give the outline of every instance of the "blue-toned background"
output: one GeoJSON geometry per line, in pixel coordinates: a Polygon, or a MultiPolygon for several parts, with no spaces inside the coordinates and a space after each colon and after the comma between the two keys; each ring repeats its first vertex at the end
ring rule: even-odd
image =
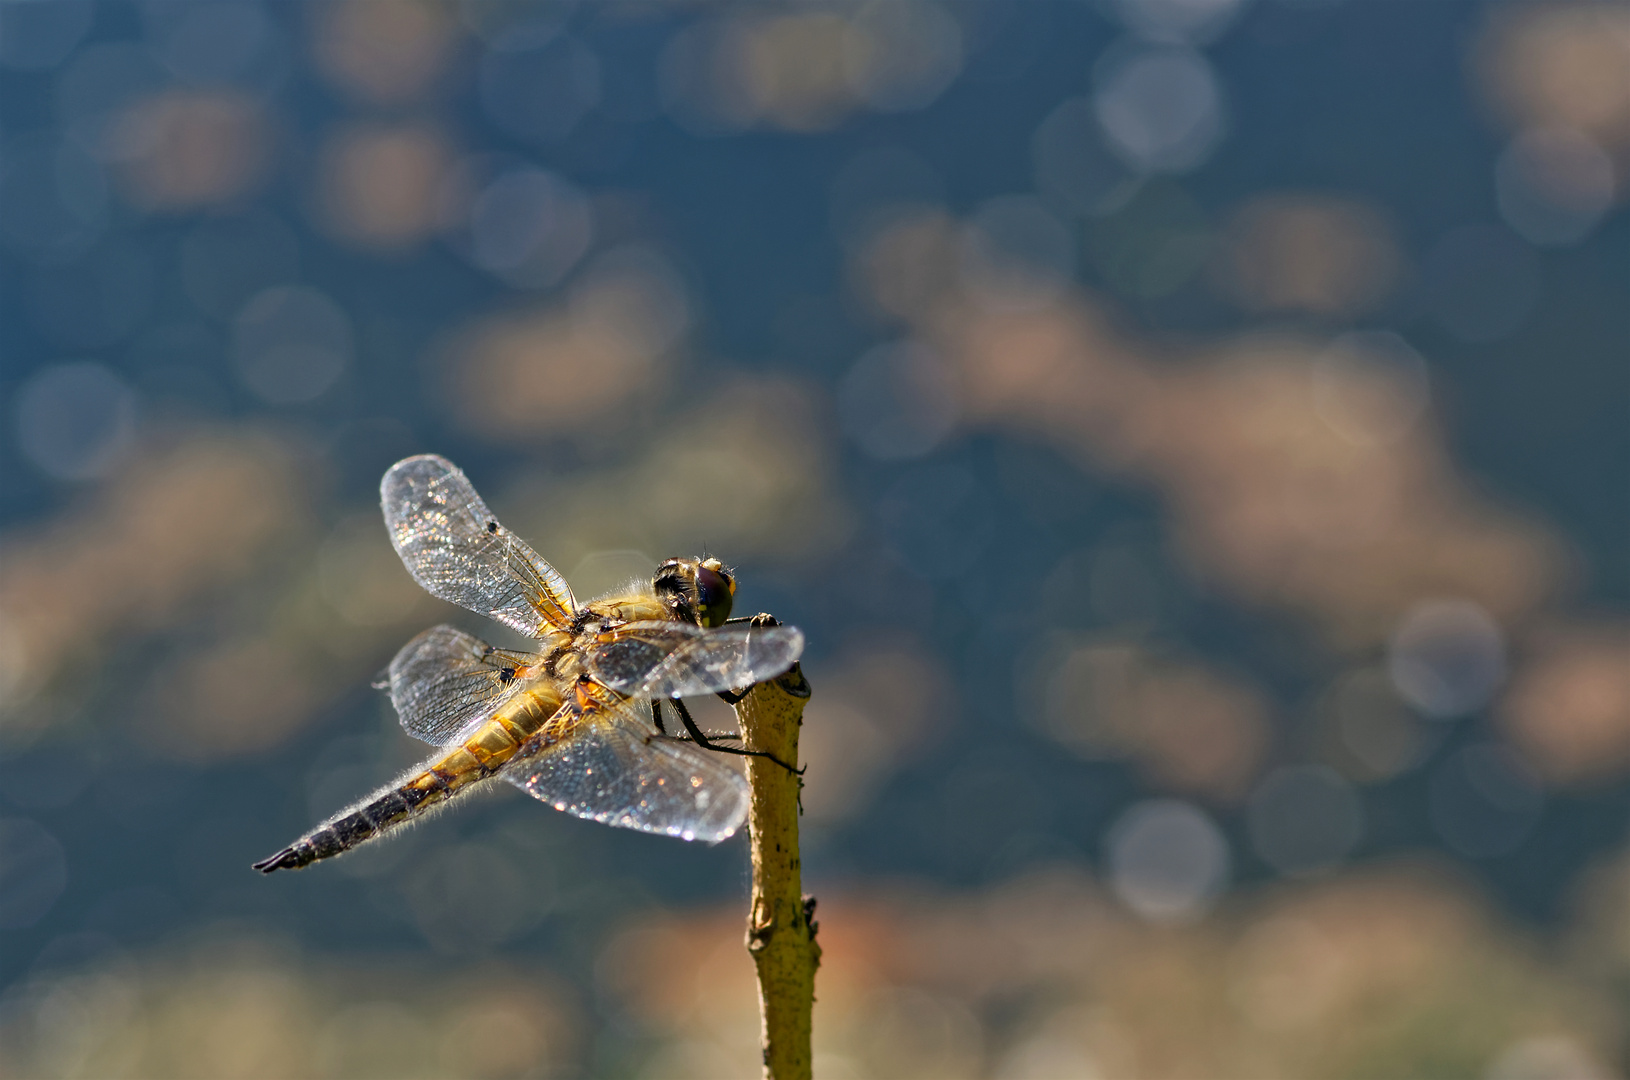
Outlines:
{"type": "Polygon", "coordinates": [[[408,453],[445,453],[585,598],[647,573],[662,556],[708,551],[738,568],[740,609],[769,611],[807,631],[805,886],[822,901],[816,1074],[831,1077],[1615,1076],[1624,1069],[1630,958],[1630,315],[1630,15],[1622,4],[1231,0],[802,3],[9,2],[0,7],[0,1067],[12,1076],[751,1076],[758,1069],[741,840],[706,849],[571,820],[506,789],[334,863],[264,879],[248,866],[419,757],[371,681],[408,637],[442,619],[502,641],[501,632],[420,593],[392,553],[376,505],[382,470],[408,453]]]}

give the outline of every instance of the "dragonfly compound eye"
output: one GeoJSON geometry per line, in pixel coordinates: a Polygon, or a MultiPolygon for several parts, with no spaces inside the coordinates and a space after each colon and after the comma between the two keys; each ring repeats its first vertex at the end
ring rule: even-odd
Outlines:
{"type": "Polygon", "coordinates": [[[721,626],[729,617],[732,607],[734,582],[722,568],[715,569],[706,564],[699,566],[696,575],[699,620],[703,625],[714,628],[721,626]]]}

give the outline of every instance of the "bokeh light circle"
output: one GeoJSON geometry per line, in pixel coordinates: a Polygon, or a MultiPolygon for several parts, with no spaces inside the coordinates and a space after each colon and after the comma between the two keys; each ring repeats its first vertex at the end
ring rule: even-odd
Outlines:
{"type": "Polygon", "coordinates": [[[1273,771],[1261,782],[1251,796],[1247,816],[1252,845],[1258,856],[1280,873],[1291,875],[1315,873],[1335,866],[1349,854],[1363,835],[1363,811],[1353,787],[1335,771],[1321,765],[1295,765],[1273,771]]]}
{"type": "Polygon", "coordinates": [[[1184,173],[1207,161],[1227,132],[1222,92],[1212,67],[1203,55],[1186,49],[1172,48],[1116,52],[1100,62],[1094,78],[1097,84],[1096,114],[1113,150],[1136,171],[1148,173],[1184,173]]]}
{"type": "Polygon", "coordinates": [[[1613,204],[1616,186],[1614,162],[1601,148],[1583,134],[1566,128],[1524,130],[1502,152],[1495,168],[1496,193],[1502,219],[1514,231],[1533,244],[1551,246],[1575,245],[1591,233],[1613,204]]]}
{"type": "Polygon", "coordinates": [[[1492,743],[1479,743],[1463,747],[1438,765],[1432,773],[1429,790],[1429,815],[1434,830],[1455,854],[1471,859],[1484,859],[1507,854],[1517,849],[1532,831],[1543,809],[1544,801],[1539,779],[1521,756],[1510,748],[1492,743]]]}
{"type": "Polygon", "coordinates": [[[1393,684],[1403,698],[1424,715],[1435,718],[1451,718],[1478,710],[1488,703],[1505,678],[1505,640],[1497,624],[1481,606],[1466,600],[1439,599],[1422,602],[1408,611],[1395,629],[1389,644],[1388,668],[1393,684]]]}
{"type": "Polygon", "coordinates": [[[122,378],[102,364],[83,361],[51,365],[37,372],[20,388],[15,402],[17,439],[24,456],[44,473],[58,480],[83,481],[104,475],[121,460],[130,448],[136,431],[137,396],[122,378]]]}
{"type": "Polygon", "coordinates": [[[945,362],[925,344],[909,341],[877,346],[862,355],[839,384],[837,398],[840,423],[845,434],[869,456],[879,460],[899,460],[923,456],[936,447],[952,429],[957,417],[957,401],[945,362]]]}
{"type": "Polygon", "coordinates": [[[352,359],[353,335],[349,317],[328,297],[317,290],[300,286],[277,286],[258,293],[241,309],[234,322],[233,359],[243,383],[269,404],[291,404],[313,400],[335,383],[352,359]]]}
{"type": "Polygon", "coordinates": [[[1156,922],[1191,922],[1204,914],[1227,883],[1230,859],[1227,842],[1209,816],[1195,806],[1179,800],[1157,799],[1133,804],[1113,825],[1105,839],[1112,887],[1118,896],[1139,915],[1156,922]]]}

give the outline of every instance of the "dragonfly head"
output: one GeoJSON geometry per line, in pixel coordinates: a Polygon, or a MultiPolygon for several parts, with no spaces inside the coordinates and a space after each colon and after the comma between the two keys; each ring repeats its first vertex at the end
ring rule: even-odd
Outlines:
{"type": "Polygon", "coordinates": [[[730,616],[735,586],[734,578],[718,559],[673,558],[662,562],[653,578],[654,590],[674,618],[710,628],[721,626],[730,616]]]}

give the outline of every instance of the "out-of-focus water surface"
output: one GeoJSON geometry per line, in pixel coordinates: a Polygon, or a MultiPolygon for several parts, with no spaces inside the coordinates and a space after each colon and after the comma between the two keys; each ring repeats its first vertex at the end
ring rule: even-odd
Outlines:
{"type": "Polygon", "coordinates": [[[0,1072],[12,1077],[750,1076],[758,1067],[741,839],[710,849],[579,822],[507,790],[333,863],[264,879],[248,866],[419,757],[370,681],[406,639],[437,620],[493,629],[419,592],[390,550],[375,494],[383,468],[410,452],[446,453],[585,597],[647,572],[659,557],[707,550],[739,568],[738,608],[770,611],[808,632],[804,870],[822,921],[815,1066],[823,1077],[1601,1077],[1624,1070],[1630,958],[1630,304],[1630,10],[1620,4],[1289,0],[739,4],[84,2],[0,4],[0,1072]]]}

